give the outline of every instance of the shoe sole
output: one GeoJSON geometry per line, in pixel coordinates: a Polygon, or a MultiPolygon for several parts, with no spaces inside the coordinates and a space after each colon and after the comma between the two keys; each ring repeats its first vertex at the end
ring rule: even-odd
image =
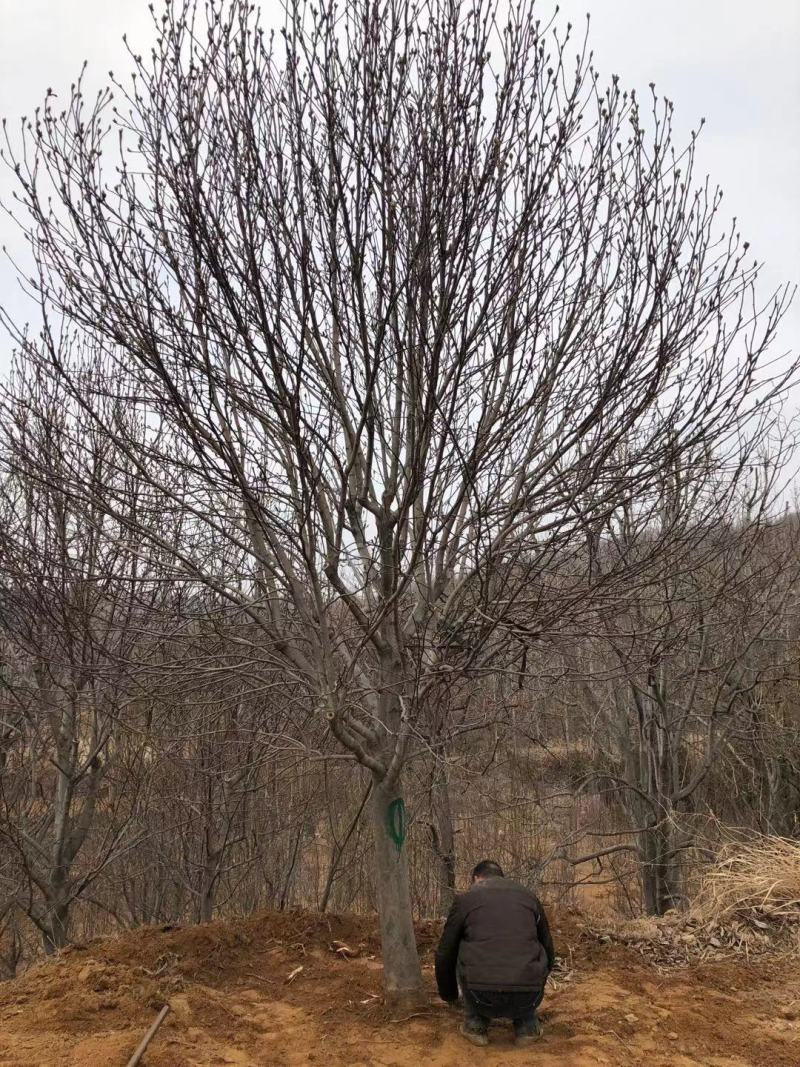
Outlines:
{"type": "Polygon", "coordinates": [[[531,1045],[537,1042],[541,1039],[542,1034],[540,1033],[534,1035],[527,1035],[515,1038],[514,1042],[516,1046],[526,1046],[531,1045]]]}
{"type": "Polygon", "coordinates": [[[459,1032],[463,1038],[472,1044],[478,1047],[484,1047],[488,1046],[489,1040],[487,1036],[482,1034],[472,1033],[461,1028],[459,1032]]]}

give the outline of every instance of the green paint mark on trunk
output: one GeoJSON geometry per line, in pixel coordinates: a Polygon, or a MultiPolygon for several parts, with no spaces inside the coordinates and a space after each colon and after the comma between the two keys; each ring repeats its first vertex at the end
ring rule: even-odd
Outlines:
{"type": "Polygon", "coordinates": [[[397,798],[388,805],[386,813],[386,819],[387,831],[391,839],[396,845],[398,852],[401,850],[406,837],[406,819],[404,802],[401,798],[397,798]]]}

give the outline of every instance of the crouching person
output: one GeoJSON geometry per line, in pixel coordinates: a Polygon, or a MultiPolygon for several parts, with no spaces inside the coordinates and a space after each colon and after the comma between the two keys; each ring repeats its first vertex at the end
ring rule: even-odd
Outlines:
{"type": "Polygon", "coordinates": [[[509,1017],[513,1022],[516,1044],[529,1044],[542,1034],[536,1010],[543,997],[545,982],[554,962],[554,950],[546,916],[539,899],[521,885],[505,878],[499,864],[486,860],[474,868],[470,890],[456,897],[449,913],[436,954],[435,966],[438,989],[442,999],[451,1003],[457,1001],[460,985],[465,1014],[461,1032],[473,1045],[487,1045],[490,1020],[509,1017]]]}

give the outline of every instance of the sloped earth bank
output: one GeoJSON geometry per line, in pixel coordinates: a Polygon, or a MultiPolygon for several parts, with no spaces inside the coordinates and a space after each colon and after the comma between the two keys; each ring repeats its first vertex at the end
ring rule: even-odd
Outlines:
{"type": "MultiPolygon", "coordinates": [[[[66,950],[59,958],[39,965],[22,978],[0,985],[0,1065],[28,1066],[123,1067],[164,1002],[172,1009],[143,1060],[146,1067],[294,1067],[298,1065],[406,1067],[512,1067],[516,1065],[665,1065],[715,1067],[800,1066],[800,967],[796,958],[736,959],[660,968],[626,945],[600,940],[576,914],[562,914],[555,924],[558,951],[564,962],[541,1010],[545,1036],[531,1049],[515,1049],[508,1024],[495,1025],[489,1050],[469,1047],[457,1033],[458,1015],[433,999],[423,1013],[396,1021],[380,1002],[381,970],[375,928],[369,920],[287,913],[185,928],[148,928],[66,950]]],[[[418,928],[427,981],[433,993],[432,952],[438,929],[430,923],[418,928]]]]}

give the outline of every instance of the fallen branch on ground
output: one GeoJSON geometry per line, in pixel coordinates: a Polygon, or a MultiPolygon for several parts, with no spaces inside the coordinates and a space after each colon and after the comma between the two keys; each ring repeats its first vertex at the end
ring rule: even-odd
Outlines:
{"type": "Polygon", "coordinates": [[[169,1004],[165,1004],[162,1008],[153,1024],[147,1032],[131,1058],[127,1063],[127,1067],[137,1067],[147,1048],[163,1022],[170,1010],[169,1004]]]}

